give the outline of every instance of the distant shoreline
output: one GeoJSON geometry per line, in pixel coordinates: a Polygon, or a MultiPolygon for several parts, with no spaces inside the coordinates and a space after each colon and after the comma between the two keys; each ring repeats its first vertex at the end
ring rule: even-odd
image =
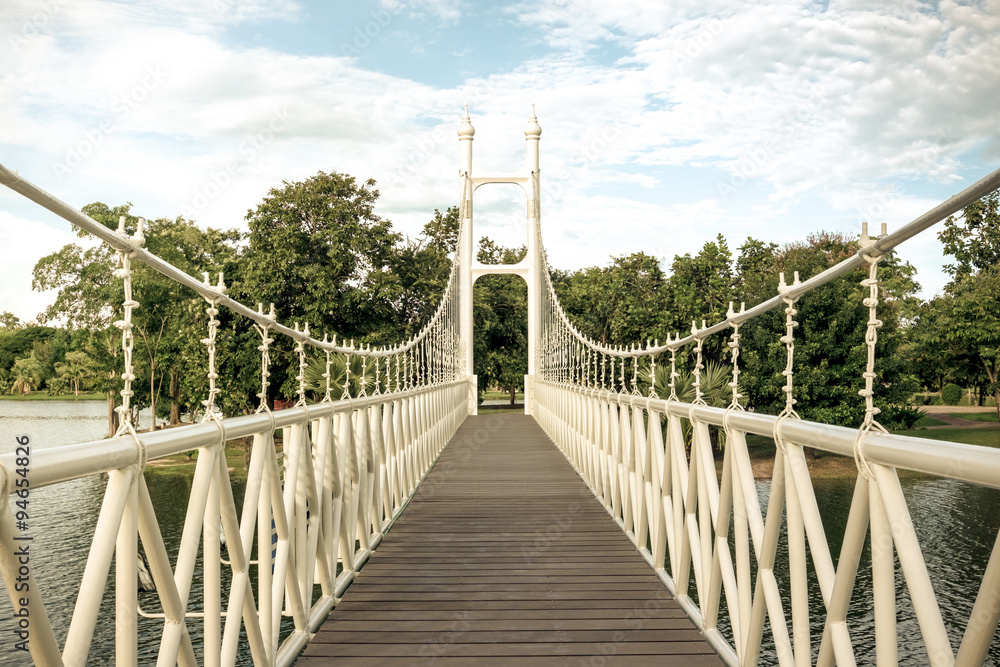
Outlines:
{"type": "Polygon", "coordinates": [[[107,397],[103,394],[88,393],[77,396],[73,395],[51,395],[44,393],[35,392],[25,395],[10,394],[0,395],[0,400],[19,401],[47,401],[58,400],[81,401],[105,401],[107,397]]]}

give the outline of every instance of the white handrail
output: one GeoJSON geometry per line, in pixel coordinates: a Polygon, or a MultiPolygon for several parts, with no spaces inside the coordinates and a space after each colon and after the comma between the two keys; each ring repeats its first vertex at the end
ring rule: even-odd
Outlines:
{"type": "Polygon", "coordinates": [[[877,605],[891,610],[891,614],[876,613],[875,636],[880,653],[893,651],[899,639],[895,622],[896,594],[892,553],[897,555],[932,665],[978,665],[985,659],[1000,618],[1000,538],[994,547],[958,653],[952,650],[896,471],[901,468],[1000,490],[1000,449],[872,432],[865,439],[864,456],[873,476],[859,475],[840,554],[835,569],[804,454],[807,447],[843,456],[854,456],[858,431],[809,421],[583,387],[566,382],[536,380],[536,418],[595,493],[723,659],[730,665],[757,665],[767,617],[780,665],[811,664],[815,640],[819,645],[819,665],[856,664],[846,617],[869,522],[878,560],[888,554],[887,569],[873,562],[877,605]],[[817,638],[809,632],[808,606],[784,605],[773,571],[784,506],[789,545],[787,562],[781,564],[790,574],[792,585],[805,587],[810,575],[803,554],[808,543],[825,609],[826,632],[817,638]],[[772,438],[780,436],[766,517],[760,510],[746,440],[748,433],[772,438]],[[727,437],[722,472],[717,471],[709,435],[710,427],[727,437]],[[719,613],[729,617],[733,643],[718,630],[719,613]],[[691,424],[691,440],[682,435],[683,422],[691,424]],[[749,577],[755,563],[758,575],[749,577]]]}
{"type": "MultiPolygon", "coordinates": [[[[105,472],[111,475],[62,657],[32,573],[29,592],[15,591],[11,585],[19,577],[17,559],[0,556],[0,569],[14,601],[26,596],[31,599],[31,656],[38,665],[85,665],[113,553],[132,584],[120,591],[117,614],[117,631],[119,646],[115,664],[134,665],[137,626],[135,600],[135,549],[121,550],[138,531],[165,614],[158,664],[194,664],[185,616],[200,618],[207,630],[226,620],[209,664],[235,665],[240,631],[245,629],[255,665],[290,666],[391,526],[468,412],[467,381],[461,379],[393,393],[296,407],[163,430],[31,452],[31,490],[105,472]],[[172,568],[141,471],[145,463],[197,449],[197,463],[182,540],[172,568]],[[187,601],[199,549],[206,564],[218,564],[220,518],[233,574],[230,590],[223,590],[218,566],[205,567],[206,596],[214,590],[215,608],[191,614],[187,601]],[[242,518],[237,516],[224,454],[224,442],[243,437],[254,438],[242,518]],[[277,525],[278,540],[273,579],[266,559],[255,589],[249,581],[247,560],[256,536],[258,554],[271,553],[271,520],[277,525]],[[279,644],[278,623],[284,614],[286,597],[295,623],[294,631],[279,644]],[[283,447],[280,455],[272,438],[276,427],[283,430],[283,447]],[[317,603],[311,604],[314,585],[323,591],[317,603]]],[[[18,538],[7,499],[18,487],[17,454],[0,455],[0,552],[18,538]]]]}
{"type": "Polygon", "coordinates": [[[115,232],[0,165],[0,182],[106,242],[118,252],[120,265],[114,275],[124,281],[123,354],[122,427],[114,438],[53,449],[32,449],[30,479],[17,454],[0,456],[0,569],[15,607],[24,598],[31,615],[31,656],[40,665],[83,665],[88,657],[112,559],[116,559],[116,665],[137,664],[137,604],[135,587],[137,532],[146,553],[164,612],[157,665],[195,664],[186,618],[201,618],[205,665],[235,665],[241,631],[245,631],[255,665],[290,665],[384,535],[469,410],[468,381],[458,362],[458,252],[440,303],[430,321],[411,339],[392,347],[374,349],[310,337],[308,326],[293,329],[226,296],[221,274],[217,286],[202,282],[145,249],[141,218],[136,235],[127,238],[122,221],[115,232]],[[130,421],[129,402],[133,373],[131,315],[143,297],[131,291],[131,265],[137,260],[207,299],[209,336],[201,342],[208,347],[206,418],[199,424],[150,433],[137,433],[130,421]],[[59,649],[31,571],[28,591],[16,589],[21,565],[14,556],[18,536],[9,503],[29,482],[32,489],[98,474],[108,473],[109,481],[65,644],[59,649]],[[261,407],[256,414],[226,419],[216,410],[216,347],[219,305],[250,319],[261,333],[261,407]],[[199,452],[179,550],[173,563],[165,548],[142,472],[149,461],[193,450],[199,452]],[[299,402],[295,408],[274,413],[267,409],[270,334],[277,332],[297,341],[299,402]],[[347,381],[340,402],[330,395],[331,352],[375,359],[375,394],[349,398],[347,381]],[[224,452],[226,442],[241,437],[254,438],[242,517],[237,517],[224,452]],[[306,404],[305,344],[326,352],[326,396],[320,404],[306,404]],[[258,554],[271,554],[271,523],[279,537],[271,567],[259,567],[257,587],[251,586],[249,557],[256,536],[258,554]],[[201,550],[204,609],[193,613],[188,604],[201,550]],[[218,553],[220,524],[228,546],[232,583],[224,592],[218,553]],[[295,630],[279,644],[280,620],[290,612],[295,630]],[[274,443],[275,428],[284,430],[281,456],[274,443]],[[387,359],[383,375],[378,359],[393,358],[394,382],[387,359]],[[319,601],[312,603],[316,585],[322,590],[319,601]]]}

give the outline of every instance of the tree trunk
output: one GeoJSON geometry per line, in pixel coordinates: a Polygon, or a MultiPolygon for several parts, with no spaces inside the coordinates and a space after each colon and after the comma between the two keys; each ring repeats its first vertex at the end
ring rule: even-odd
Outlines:
{"type": "Polygon", "coordinates": [[[512,384],[509,389],[510,391],[510,406],[514,406],[516,403],[516,385],[512,384]]]}
{"type": "Polygon", "coordinates": [[[169,422],[171,426],[180,424],[180,402],[179,371],[173,367],[169,372],[169,385],[170,413],[169,422]]]}
{"type": "Polygon", "coordinates": [[[998,423],[1000,423],[1000,385],[995,384],[993,393],[996,404],[996,409],[997,413],[998,423]]]}
{"type": "Polygon", "coordinates": [[[108,437],[113,437],[117,431],[118,425],[118,415],[115,409],[116,396],[115,392],[109,390],[107,393],[107,406],[108,428],[108,437]]]}
{"type": "Polygon", "coordinates": [[[151,425],[150,429],[151,431],[156,429],[156,395],[154,379],[155,377],[155,371],[151,366],[150,373],[150,396],[151,418],[151,425]]]}
{"type": "Polygon", "coordinates": [[[990,381],[990,385],[996,402],[996,408],[998,423],[1000,423],[1000,360],[996,360],[992,365],[983,357],[983,365],[990,381]]]}

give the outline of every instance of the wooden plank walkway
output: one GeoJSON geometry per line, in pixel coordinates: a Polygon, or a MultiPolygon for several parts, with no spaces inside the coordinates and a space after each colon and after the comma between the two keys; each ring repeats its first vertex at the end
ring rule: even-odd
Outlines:
{"type": "Polygon", "coordinates": [[[530,416],[507,414],[467,418],[409,505],[296,663],[297,667],[406,664],[542,665],[671,664],[694,666],[723,664],[578,475],[530,416]]]}

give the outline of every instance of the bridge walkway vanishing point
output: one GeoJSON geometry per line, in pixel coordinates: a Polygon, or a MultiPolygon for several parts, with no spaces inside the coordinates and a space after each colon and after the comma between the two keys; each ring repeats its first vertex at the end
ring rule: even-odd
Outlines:
{"type": "Polygon", "coordinates": [[[612,518],[531,416],[505,414],[467,418],[386,538],[296,662],[297,666],[460,663],[471,664],[573,664],[582,665],[671,663],[694,666],[723,664],[612,518]]]}

